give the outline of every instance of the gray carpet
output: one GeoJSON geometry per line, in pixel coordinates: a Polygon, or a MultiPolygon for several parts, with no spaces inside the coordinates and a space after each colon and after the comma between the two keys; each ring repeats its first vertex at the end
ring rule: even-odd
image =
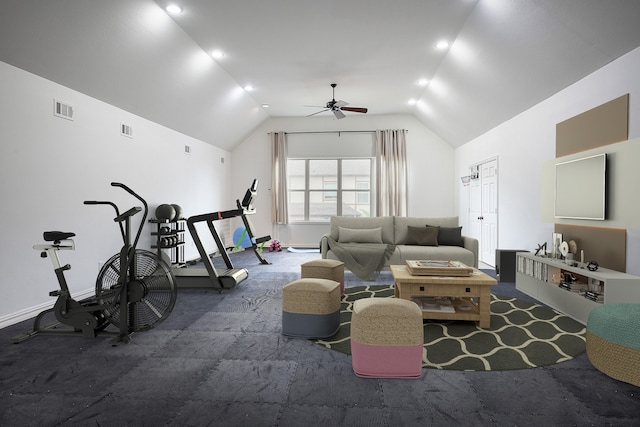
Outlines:
{"type": "MultiPolygon", "coordinates": [[[[353,375],[349,356],[320,347],[312,341],[280,336],[281,286],[299,277],[299,264],[320,254],[282,252],[264,254],[274,264],[262,266],[251,252],[231,255],[236,266],[248,267],[251,277],[230,291],[180,290],[173,314],[154,330],[133,335],[131,344],[111,348],[107,338],[95,338],[39,336],[19,344],[10,344],[10,337],[29,329],[29,321],[0,330],[0,426],[304,426],[327,425],[366,426],[480,426],[597,425],[636,426],[640,419],[640,388],[609,378],[592,367],[585,354],[565,363],[532,369],[491,372],[425,370],[421,380],[365,379],[353,375]]],[[[497,294],[529,299],[509,283],[501,283],[492,290],[497,294]]],[[[347,271],[346,287],[363,284],[347,271]]],[[[376,283],[392,283],[391,274],[383,271],[376,283]]]]}

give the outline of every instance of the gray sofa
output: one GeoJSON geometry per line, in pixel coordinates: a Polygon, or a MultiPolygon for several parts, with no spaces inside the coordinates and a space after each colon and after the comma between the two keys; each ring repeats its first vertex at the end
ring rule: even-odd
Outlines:
{"type": "Polygon", "coordinates": [[[402,265],[408,260],[452,260],[459,261],[469,266],[478,267],[478,239],[461,235],[461,228],[458,224],[458,217],[441,217],[437,218],[388,216],[384,217],[343,217],[333,216],[330,221],[330,232],[322,237],[320,244],[322,258],[333,259],[340,259],[332,248],[349,251],[356,253],[360,244],[365,243],[374,244],[369,246],[386,246],[394,251],[384,260],[384,267],[397,264],[402,265]]]}

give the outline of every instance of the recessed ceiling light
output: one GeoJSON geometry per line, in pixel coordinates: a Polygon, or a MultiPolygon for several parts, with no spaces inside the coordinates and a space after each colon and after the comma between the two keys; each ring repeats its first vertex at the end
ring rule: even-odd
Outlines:
{"type": "Polygon", "coordinates": [[[183,10],[181,7],[175,4],[171,4],[166,7],[166,11],[171,14],[180,14],[183,10]]]}
{"type": "Polygon", "coordinates": [[[423,78],[423,79],[418,80],[417,83],[420,86],[426,86],[428,84],[428,80],[423,78]]]}
{"type": "Polygon", "coordinates": [[[262,104],[262,108],[268,108],[271,106],[268,104],[262,104]]]}
{"type": "Polygon", "coordinates": [[[217,49],[211,52],[211,56],[215,59],[220,59],[224,57],[226,55],[221,50],[217,49]]]}
{"type": "Polygon", "coordinates": [[[250,85],[246,85],[244,88],[245,91],[250,92],[254,90],[254,87],[250,85]]]}
{"type": "Polygon", "coordinates": [[[408,102],[409,105],[414,105],[418,102],[414,99],[410,99],[408,102]]]}
{"type": "Polygon", "coordinates": [[[449,42],[445,40],[442,40],[436,43],[436,48],[441,50],[445,49],[449,47],[449,42]]]}

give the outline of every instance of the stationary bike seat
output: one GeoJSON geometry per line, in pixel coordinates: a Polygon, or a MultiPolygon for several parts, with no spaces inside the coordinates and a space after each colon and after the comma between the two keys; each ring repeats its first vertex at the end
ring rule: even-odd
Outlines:
{"type": "Polygon", "coordinates": [[[76,235],[75,234],[75,233],[70,232],[52,231],[47,231],[43,233],[44,239],[45,241],[52,242],[50,241],[56,242],[62,240],[68,239],[76,235]]]}

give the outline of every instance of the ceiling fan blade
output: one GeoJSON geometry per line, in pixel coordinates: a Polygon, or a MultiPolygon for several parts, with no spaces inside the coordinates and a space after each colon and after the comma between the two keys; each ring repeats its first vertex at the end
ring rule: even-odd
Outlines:
{"type": "Polygon", "coordinates": [[[361,113],[367,113],[368,109],[367,108],[355,107],[341,107],[342,110],[345,111],[361,113]]]}
{"type": "Polygon", "coordinates": [[[337,119],[342,119],[346,117],[339,109],[334,109],[332,110],[334,114],[337,119]]]}
{"type": "Polygon", "coordinates": [[[334,106],[337,107],[343,107],[349,105],[347,102],[340,100],[336,102],[335,102],[334,106]]]}
{"type": "Polygon", "coordinates": [[[329,109],[325,109],[308,115],[305,117],[308,117],[316,115],[324,112],[329,111],[329,109]]]}

